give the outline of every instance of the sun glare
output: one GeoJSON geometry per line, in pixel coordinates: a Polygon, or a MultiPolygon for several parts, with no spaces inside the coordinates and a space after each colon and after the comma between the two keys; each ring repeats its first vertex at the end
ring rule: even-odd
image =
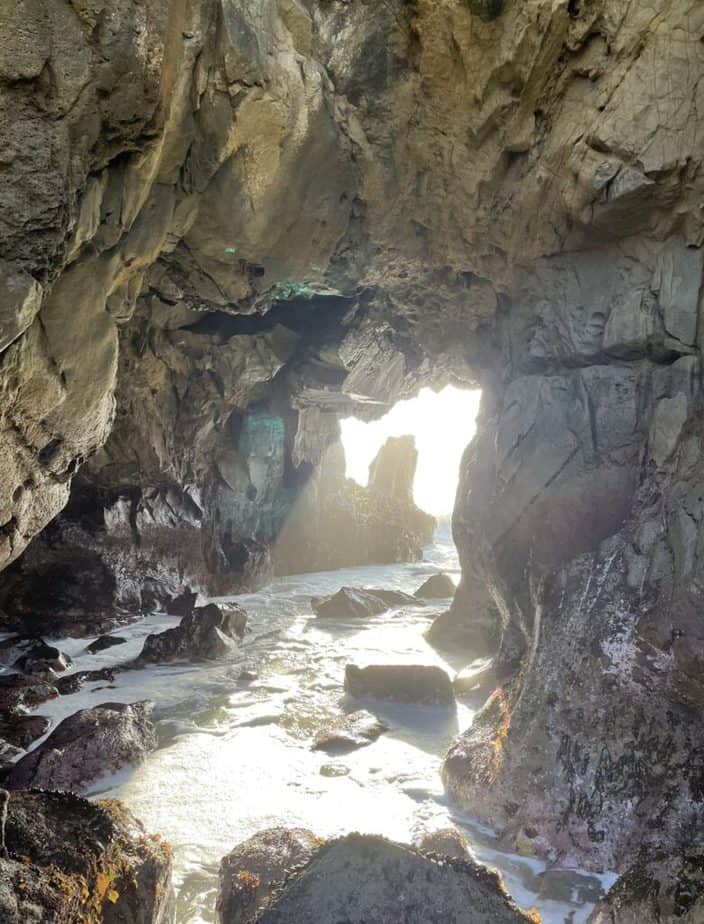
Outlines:
{"type": "Polygon", "coordinates": [[[416,398],[399,402],[381,419],[368,423],[352,418],[341,420],[342,441],[345,450],[347,475],[362,485],[367,485],[369,465],[388,436],[414,435],[419,456],[414,486],[415,503],[422,509],[435,515],[449,514],[453,507],[462,453],[473,437],[481,392],[476,390],[461,390],[450,386],[437,393],[428,388],[422,389],[416,398]]]}

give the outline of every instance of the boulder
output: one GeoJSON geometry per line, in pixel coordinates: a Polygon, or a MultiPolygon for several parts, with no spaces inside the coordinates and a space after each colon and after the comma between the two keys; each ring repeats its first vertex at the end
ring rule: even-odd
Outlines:
{"type": "Polygon", "coordinates": [[[415,842],[415,846],[424,853],[430,853],[453,857],[457,859],[472,859],[468,841],[454,828],[446,828],[431,832],[425,833],[415,842]]]}
{"type": "Polygon", "coordinates": [[[353,750],[372,743],[386,730],[388,726],[371,713],[365,710],[359,710],[348,715],[344,715],[334,720],[318,733],[315,738],[312,746],[314,750],[320,750],[330,753],[341,753],[353,750]]]}
{"type": "Polygon", "coordinates": [[[15,661],[13,667],[17,670],[27,674],[51,675],[65,671],[72,662],[70,658],[58,649],[40,640],[15,661]]]}
{"type": "Polygon", "coordinates": [[[25,749],[46,732],[51,723],[47,717],[35,714],[25,715],[10,713],[3,713],[0,717],[0,738],[19,748],[25,749]]]}
{"type": "Polygon", "coordinates": [[[498,679],[495,667],[492,660],[488,660],[478,665],[472,664],[465,668],[457,674],[453,680],[453,688],[457,696],[460,695],[468,694],[486,687],[492,683],[496,683],[498,679]]]}
{"type": "Polygon", "coordinates": [[[415,593],[414,596],[421,599],[442,599],[454,597],[456,587],[450,576],[444,573],[437,573],[426,580],[415,593]]]}
{"type": "Polygon", "coordinates": [[[147,834],[143,827],[121,803],[114,800],[92,803],[69,793],[18,791],[9,794],[5,832],[6,858],[0,858],[0,919],[5,924],[101,922],[105,924],[168,924],[173,921],[172,852],[168,844],[147,834]]]}
{"type": "Polygon", "coordinates": [[[220,885],[217,906],[218,917],[221,924],[248,924],[256,920],[257,910],[262,907],[282,884],[290,870],[308,862],[323,842],[310,831],[303,829],[274,828],[259,833],[238,846],[228,855],[222,859],[220,866],[220,885]]]}
{"type": "Polygon", "coordinates": [[[60,694],[55,686],[44,680],[18,673],[13,673],[0,676],[0,713],[18,709],[34,707],[49,699],[55,698],[60,694]]]}
{"type": "Polygon", "coordinates": [[[451,681],[446,672],[437,666],[417,665],[372,665],[362,668],[352,665],[347,665],[345,673],[345,691],[355,697],[369,697],[409,703],[444,706],[453,706],[455,701],[451,681]]]}
{"type": "Polygon", "coordinates": [[[142,761],[156,746],[156,737],[148,716],[152,706],[144,701],[131,704],[108,703],[79,711],[61,722],[46,740],[14,765],[6,780],[6,786],[10,789],[37,788],[78,792],[88,787],[97,780],[142,761]]]}
{"type": "Polygon", "coordinates": [[[332,595],[324,597],[311,597],[311,605],[317,616],[325,618],[368,618],[382,613],[394,607],[418,603],[415,598],[400,591],[390,590],[383,590],[342,587],[339,591],[332,595]]]}
{"type": "Polygon", "coordinates": [[[101,635],[86,647],[87,651],[94,654],[122,644],[126,643],[127,639],[119,636],[107,635],[101,635]]]}
{"type": "Polygon", "coordinates": [[[225,609],[213,603],[194,609],[192,613],[183,617],[179,625],[156,634],[151,634],[146,638],[142,651],[137,660],[138,664],[167,662],[175,660],[207,660],[219,658],[229,653],[236,641],[242,639],[246,630],[247,617],[246,612],[239,606],[232,604],[225,609]]]}
{"type": "Polygon", "coordinates": [[[704,919],[704,847],[692,847],[673,854],[659,853],[639,860],[617,881],[604,898],[596,907],[588,920],[588,924],[663,924],[676,921],[680,924],[700,924],[704,919]]]}
{"type": "Polygon", "coordinates": [[[408,924],[516,924],[536,919],[521,912],[507,894],[497,873],[490,871],[467,859],[440,858],[377,836],[352,834],[320,845],[306,864],[296,869],[288,869],[288,875],[265,900],[259,899],[253,886],[250,893],[249,916],[221,918],[221,924],[259,922],[263,924],[290,924],[294,922],[314,921],[318,924],[388,924],[393,921],[408,924]]]}

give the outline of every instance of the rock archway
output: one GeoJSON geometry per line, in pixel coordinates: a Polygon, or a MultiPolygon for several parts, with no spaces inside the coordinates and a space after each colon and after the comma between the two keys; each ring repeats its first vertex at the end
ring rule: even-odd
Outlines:
{"type": "MultiPolygon", "coordinates": [[[[206,582],[225,572],[257,573],[287,507],[336,438],[339,413],[369,414],[428,383],[455,382],[483,387],[481,428],[465,459],[454,525],[464,576],[448,625],[496,654],[497,689],[474,728],[452,751],[444,772],[450,791],[493,822],[530,838],[537,852],[601,866],[626,864],[641,843],[675,847],[689,841],[702,819],[700,525],[702,518],[700,311],[702,273],[701,158],[704,12],[694,0],[657,4],[423,0],[410,2],[138,0],[19,0],[0,12],[2,127],[0,338],[0,565],[9,567],[72,498],[45,538],[59,575],[97,521],[109,522],[118,548],[152,529],[162,558],[182,553],[196,527],[209,538],[189,564],[206,582]]],[[[93,576],[98,560],[88,547],[80,566],[93,576]]],[[[36,539],[16,569],[30,566],[36,539]]]]}

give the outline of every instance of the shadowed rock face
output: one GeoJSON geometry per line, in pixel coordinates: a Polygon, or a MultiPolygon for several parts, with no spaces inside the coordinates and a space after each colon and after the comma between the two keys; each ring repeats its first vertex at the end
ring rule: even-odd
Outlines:
{"type": "Polygon", "coordinates": [[[701,371],[703,6],[694,0],[672,0],[666,8],[620,0],[507,2],[440,0],[389,3],[202,0],[58,0],[49,4],[23,0],[0,10],[3,179],[0,208],[0,566],[12,564],[53,517],[50,527],[5,574],[0,603],[16,622],[44,627],[62,611],[80,622],[91,598],[96,626],[117,606],[146,610],[185,585],[222,593],[253,586],[271,573],[271,548],[307,486],[318,490],[340,415],[373,416],[425,384],[479,384],[485,391],[479,431],[463,462],[453,524],[464,572],[449,618],[478,649],[494,655],[502,687],[448,758],[444,776],[452,793],[510,835],[531,829],[536,852],[595,866],[629,864],[640,843],[676,848],[690,842],[704,820],[702,733],[702,440],[701,371]]]}

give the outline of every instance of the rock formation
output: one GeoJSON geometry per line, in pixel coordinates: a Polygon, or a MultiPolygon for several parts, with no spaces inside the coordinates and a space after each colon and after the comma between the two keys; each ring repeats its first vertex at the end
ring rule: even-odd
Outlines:
{"type": "MultiPolygon", "coordinates": [[[[534,852],[580,865],[628,867],[641,846],[675,851],[696,841],[704,821],[702,555],[704,422],[701,375],[704,9],[697,0],[630,3],[625,0],[324,0],[112,0],[15,0],[0,9],[0,242],[0,566],[6,566],[0,604],[14,622],[40,630],[61,614],[85,624],[88,599],[92,635],[122,607],[140,610],[188,586],[226,592],[253,586],[271,573],[271,547],[307,489],[318,490],[344,414],[372,417],[421,386],[454,382],[484,389],[479,431],[464,460],[453,522],[463,576],[447,620],[479,653],[494,655],[499,688],[448,757],[444,777],[453,795],[512,838],[531,831],[534,852]]],[[[2,698],[40,695],[26,686],[2,687],[2,698]]]]}
{"type": "Polygon", "coordinates": [[[142,761],[156,746],[156,737],[149,716],[152,705],[143,701],[131,704],[109,703],[81,710],[61,722],[45,741],[17,762],[6,777],[5,784],[9,789],[45,789],[81,793],[96,781],[142,761]]]}
{"type": "Polygon", "coordinates": [[[416,665],[375,665],[361,668],[355,665],[347,665],[345,672],[345,691],[352,697],[369,697],[378,699],[445,707],[454,705],[455,700],[451,680],[444,670],[436,666],[416,665]]]}
{"type": "Polygon", "coordinates": [[[468,857],[461,859],[444,858],[373,836],[354,834],[322,844],[311,845],[309,832],[275,830],[251,839],[225,859],[221,867],[220,924],[252,924],[314,920],[320,924],[334,924],[344,921],[380,924],[393,920],[414,924],[443,924],[450,921],[467,924],[518,924],[535,920],[520,911],[509,898],[498,875],[477,865],[468,857]]]}
{"type": "Polygon", "coordinates": [[[128,921],[137,924],[169,924],[173,919],[172,854],[168,844],[146,834],[142,826],[121,803],[110,801],[92,803],[68,793],[22,791],[9,793],[5,830],[0,832],[0,847],[4,843],[7,853],[0,861],[0,918],[8,924],[25,924],[30,921],[100,922],[115,924],[128,921]]]}

